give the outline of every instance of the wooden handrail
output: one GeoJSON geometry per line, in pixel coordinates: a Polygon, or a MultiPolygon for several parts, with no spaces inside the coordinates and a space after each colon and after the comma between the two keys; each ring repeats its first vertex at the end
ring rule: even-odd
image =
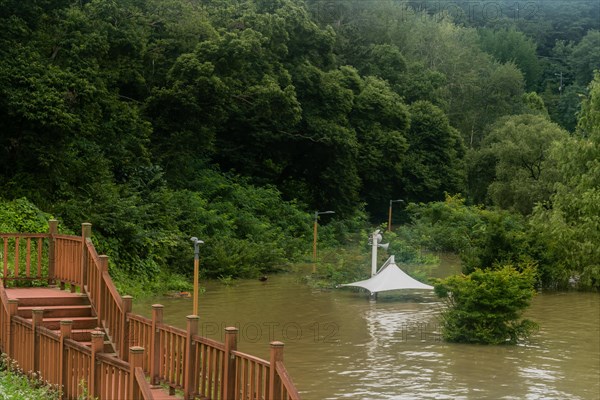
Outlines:
{"type": "Polygon", "coordinates": [[[238,351],[233,351],[230,353],[237,357],[242,358],[255,363],[269,367],[269,362],[265,360],[258,357],[254,356],[238,351]]]}
{"type": "Polygon", "coordinates": [[[148,383],[145,378],[145,375],[142,367],[135,367],[135,378],[137,386],[141,393],[141,397],[145,400],[150,400],[154,399],[151,389],[148,383]]]}
{"type": "Polygon", "coordinates": [[[49,234],[45,233],[0,233],[0,238],[11,238],[15,237],[24,238],[49,238],[50,236],[49,234]]]}
{"type": "Polygon", "coordinates": [[[213,347],[219,350],[225,350],[225,344],[209,338],[196,335],[193,335],[193,340],[198,343],[205,344],[205,345],[213,347]]]}
{"type": "Polygon", "coordinates": [[[295,386],[292,381],[290,376],[285,367],[284,363],[281,361],[277,361],[275,367],[282,384],[287,392],[287,397],[291,400],[300,400],[300,396],[295,386]]]}

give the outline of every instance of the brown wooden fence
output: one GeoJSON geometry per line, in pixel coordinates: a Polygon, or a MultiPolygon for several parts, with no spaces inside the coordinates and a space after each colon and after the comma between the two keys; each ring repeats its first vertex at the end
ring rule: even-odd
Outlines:
{"type": "Polygon", "coordinates": [[[199,316],[187,316],[187,329],[180,329],[163,323],[163,306],[159,304],[152,305],[152,319],[131,313],[132,298],[118,294],[108,272],[108,257],[97,254],[91,240],[91,224],[83,223],[81,236],[58,235],[57,221],[50,221],[49,234],[26,234],[20,233],[0,234],[3,241],[2,254],[3,275],[0,281],[0,349],[18,364],[24,372],[40,374],[42,379],[61,386],[66,399],[74,399],[82,395],[84,388],[81,383],[86,382],[89,395],[101,399],[153,399],[151,385],[162,385],[183,391],[184,399],[261,400],[279,399],[294,400],[301,398],[283,363],[283,342],[272,342],[268,361],[237,351],[238,329],[225,328],[225,342],[221,343],[198,335],[199,316]],[[79,291],[87,295],[98,319],[98,324],[104,331],[93,332],[91,346],[84,345],[72,339],[72,321],[66,318],[60,321],[60,332],[42,326],[44,309],[33,309],[31,320],[17,315],[18,300],[9,298],[5,289],[7,284],[14,286],[29,280],[55,283],[65,290],[67,284],[72,292],[79,291]],[[104,354],[104,333],[110,338],[118,357],[104,354]]]}

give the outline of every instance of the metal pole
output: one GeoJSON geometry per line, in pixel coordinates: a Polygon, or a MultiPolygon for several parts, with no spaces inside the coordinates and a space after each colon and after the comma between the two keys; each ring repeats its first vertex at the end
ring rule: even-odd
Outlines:
{"type": "Polygon", "coordinates": [[[378,239],[380,231],[376,230],[373,234],[372,239],[372,257],[371,262],[372,266],[371,271],[371,275],[372,277],[376,275],[377,267],[377,257],[378,239]]]}
{"type": "Polygon", "coordinates": [[[194,279],[193,298],[193,315],[198,316],[198,307],[199,285],[199,244],[203,244],[204,242],[195,237],[192,237],[191,240],[194,244],[194,274],[193,281],[194,279]]]}
{"type": "Polygon", "coordinates": [[[198,314],[198,302],[199,280],[199,257],[197,253],[196,252],[194,259],[194,284],[193,297],[193,315],[197,316],[198,314]]]}
{"type": "MultiPolygon", "coordinates": [[[[372,235],[372,258],[371,262],[372,266],[371,271],[371,275],[372,277],[376,275],[377,271],[377,251],[378,245],[380,238],[380,230],[376,230],[372,235]]],[[[377,299],[377,293],[371,293],[370,296],[370,301],[376,301],[377,299]]]]}

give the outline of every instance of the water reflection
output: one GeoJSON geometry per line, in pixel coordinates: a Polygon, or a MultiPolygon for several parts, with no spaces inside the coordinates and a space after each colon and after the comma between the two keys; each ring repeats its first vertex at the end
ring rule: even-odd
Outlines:
{"type": "MultiPolygon", "coordinates": [[[[449,344],[441,341],[436,319],[442,306],[432,294],[382,295],[377,303],[371,303],[366,295],[351,290],[321,291],[311,289],[300,283],[295,275],[271,276],[267,282],[245,281],[231,287],[210,282],[200,300],[201,326],[209,337],[221,340],[224,326],[237,325],[240,329],[240,350],[268,359],[268,341],[281,340],[285,342],[284,359],[305,400],[336,399],[348,398],[374,400],[383,399],[600,399],[600,295],[596,293],[544,293],[535,298],[526,316],[540,323],[541,329],[528,344],[517,346],[478,346],[449,344]]],[[[164,314],[166,322],[185,328],[185,316],[191,312],[191,299],[155,299],[134,302],[134,311],[149,317],[152,303],[165,304],[164,314]]]]}

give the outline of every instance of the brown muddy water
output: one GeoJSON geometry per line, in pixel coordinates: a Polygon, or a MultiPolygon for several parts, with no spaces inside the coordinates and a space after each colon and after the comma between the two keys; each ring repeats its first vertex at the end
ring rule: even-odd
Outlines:
{"type": "MultiPolygon", "coordinates": [[[[516,346],[488,346],[449,344],[440,340],[437,318],[443,306],[432,293],[388,294],[380,295],[378,302],[370,302],[366,294],[348,289],[324,291],[312,289],[299,281],[300,272],[270,276],[266,282],[244,280],[228,287],[218,282],[202,282],[206,289],[199,299],[201,334],[222,341],[225,326],[237,326],[240,331],[238,349],[268,360],[268,343],[274,339],[285,342],[284,358],[287,367],[304,400],[339,399],[600,399],[600,293],[538,293],[525,316],[539,323],[541,328],[528,343],[516,346]]],[[[134,301],[134,312],[150,317],[152,303],[164,304],[164,322],[183,328],[192,309],[192,299],[159,297],[134,301]]],[[[432,275],[443,276],[458,269],[444,262],[432,275]]]]}

